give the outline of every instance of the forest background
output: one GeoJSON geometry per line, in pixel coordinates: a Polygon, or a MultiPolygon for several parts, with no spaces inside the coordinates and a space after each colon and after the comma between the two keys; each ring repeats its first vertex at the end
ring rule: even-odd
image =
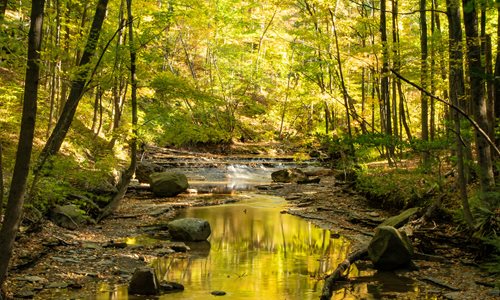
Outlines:
{"type": "MultiPolygon", "coordinates": [[[[0,235],[0,281],[4,280],[20,221],[35,222],[55,204],[75,203],[101,220],[123,194],[136,166],[138,145],[154,145],[174,147],[211,147],[223,152],[236,143],[260,143],[274,146],[276,151],[293,152],[297,160],[318,156],[333,167],[356,171],[358,188],[383,205],[395,207],[430,206],[436,200],[472,236],[479,238],[498,255],[500,219],[498,180],[499,161],[500,75],[500,4],[494,1],[452,0],[389,1],[383,0],[211,1],[106,1],[51,0],[17,1],[0,0],[0,7],[0,217],[5,210],[0,235]],[[384,159],[390,168],[368,168],[368,162],[384,159]],[[430,198],[428,191],[441,195],[430,198]]],[[[499,272],[500,264],[498,258],[489,267],[499,272]]]]}

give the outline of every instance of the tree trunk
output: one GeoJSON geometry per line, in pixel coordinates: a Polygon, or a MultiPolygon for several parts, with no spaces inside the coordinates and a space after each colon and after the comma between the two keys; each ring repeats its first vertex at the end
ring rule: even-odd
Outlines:
{"type": "Polygon", "coordinates": [[[3,219],[2,216],[3,212],[3,208],[4,200],[3,202],[4,194],[4,185],[3,166],[3,150],[1,142],[0,143],[0,226],[1,224],[3,219]]]}
{"type": "MultiPolygon", "coordinates": [[[[431,30],[430,53],[430,70],[429,74],[430,80],[430,92],[435,95],[436,93],[436,85],[435,81],[436,69],[436,53],[435,46],[436,48],[435,27],[435,7],[434,5],[435,1],[431,0],[431,30]]],[[[429,120],[429,137],[432,142],[435,138],[436,132],[435,115],[436,114],[435,109],[435,99],[431,98],[429,107],[430,111],[429,120]]]]}
{"type": "Polygon", "coordinates": [[[2,287],[7,275],[8,266],[11,258],[14,243],[23,212],[24,199],[29,172],[36,118],[38,90],[40,75],[40,53],[41,47],[44,4],[45,0],[32,0],[30,28],[28,35],[28,45],[27,62],[23,103],[23,108],[19,141],[17,148],[16,158],[5,215],[0,232],[0,287],[2,287]]]}
{"type": "MultiPolygon", "coordinates": [[[[393,52],[393,60],[395,68],[399,71],[400,67],[399,43],[398,22],[398,0],[392,0],[392,33],[393,49],[392,54],[393,52]]],[[[393,80],[392,83],[392,128],[393,134],[396,140],[398,140],[400,135],[399,132],[398,119],[398,110],[396,109],[397,105],[397,94],[398,96],[397,87],[397,80],[393,80]]]]}
{"type": "Polygon", "coordinates": [[[0,3],[0,21],[2,21],[4,19],[5,15],[8,2],[8,0],[1,0],[0,3]]]}
{"type": "Polygon", "coordinates": [[[405,108],[405,99],[404,94],[402,88],[401,80],[399,78],[397,79],[399,98],[399,114],[401,121],[401,123],[405,130],[407,137],[408,141],[410,141],[413,139],[412,136],[409,124],[408,125],[407,117],[406,117],[408,112],[405,108]]]}
{"type": "Polygon", "coordinates": [[[100,89],[101,89],[100,85],[97,85],[95,88],[95,94],[93,108],[93,116],[92,121],[91,130],[96,136],[100,133],[96,130],[97,128],[97,124],[99,113],[100,107],[100,93],[101,93],[100,89]]]}
{"type": "MultiPolygon", "coordinates": [[[[389,89],[389,54],[387,33],[386,14],[386,0],[381,0],[380,5],[380,26],[382,49],[381,92],[381,103],[384,109],[380,111],[385,116],[385,132],[387,136],[392,138],[392,128],[391,107],[389,89]]],[[[394,148],[391,141],[387,148],[387,155],[388,163],[392,166],[392,159],[394,156],[394,148]]]]}
{"type": "Polygon", "coordinates": [[[125,23],[124,13],[125,7],[123,0],[120,3],[120,10],[119,15],[117,37],[115,49],[115,55],[113,69],[113,85],[112,89],[113,101],[113,120],[109,130],[113,135],[111,143],[111,149],[114,144],[116,137],[113,133],[117,130],[120,124],[121,117],[122,113],[121,107],[124,100],[124,95],[123,93],[125,84],[123,79],[126,78],[123,73],[123,59],[120,54],[120,50],[121,46],[125,43],[125,38],[123,34],[123,27],[125,23]]]}
{"type": "MultiPolygon", "coordinates": [[[[494,79],[494,117],[496,126],[498,127],[500,123],[500,4],[497,8],[497,49],[495,61],[494,79]]],[[[500,143],[500,134],[497,134],[495,141],[498,146],[500,143]]]]}
{"type": "MultiPolygon", "coordinates": [[[[468,71],[469,75],[472,105],[475,120],[483,131],[488,131],[489,126],[487,118],[487,107],[484,92],[484,82],[483,77],[484,73],[484,69],[481,64],[481,50],[478,35],[478,22],[476,9],[474,0],[462,0],[464,7],[469,8],[463,10],[464,18],[464,26],[466,35],[468,71]]],[[[478,156],[479,168],[479,178],[482,192],[488,192],[494,187],[495,183],[493,172],[493,167],[490,146],[482,135],[476,129],[476,148],[478,156]]]]}
{"type": "Polygon", "coordinates": [[[89,67],[93,56],[94,56],[103,22],[106,14],[108,0],[99,0],[87,42],[82,57],[80,61],[78,70],[71,84],[71,88],[70,92],[57,123],[42,151],[39,158],[37,167],[35,169],[35,173],[38,173],[48,158],[58,152],[63,142],[70,127],[80,100],[83,95],[85,86],[88,81],[88,76],[92,69],[89,67]]]}
{"type": "MultiPolygon", "coordinates": [[[[445,46],[442,39],[442,33],[440,17],[439,12],[436,12],[439,8],[438,4],[440,4],[435,0],[434,1],[435,7],[435,11],[433,12],[435,20],[436,25],[436,30],[439,36],[439,42],[438,53],[441,53],[445,51],[445,46]]],[[[442,82],[447,82],[447,71],[445,59],[445,55],[438,55],[440,73],[442,82]]],[[[443,113],[443,117],[441,123],[445,125],[447,123],[443,120],[447,120],[451,121],[452,119],[449,108],[448,106],[444,106],[443,113]]],[[[447,88],[443,88],[443,99],[449,99],[449,93],[447,88]]]]}
{"type": "Polygon", "coordinates": [[[138,121],[137,108],[137,91],[136,68],[136,49],[134,43],[132,9],[131,11],[132,0],[127,0],[127,10],[129,34],[130,61],[131,95],[132,117],[132,136],[130,144],[131,152],[131,159],[129,167],[122,176],[118,187],[118,191],[110,202],[103,210],[101,214],[98,218],[99,221],[113,213],[118,207],[126,192],[131,179],[136,170],[137,160],[137,125],[138,121]]]}
{"type": "MultiPolygon", "coordinates": [[[[426,0],[420,0],[420,25],[421,33],[420,37],[421,51],[421,87],[425,90],[427,90],[428,84],[428,77],[427,75],[428,71],[427,60],[428,56],[427,33],[426,8],[426,0]]],[[[425,93],[421,93],[421,138],[425,145],[423,155],[423,165],[425,169],[430,168],[430,155],[426,144],[429,140],[429,131],[428,108],[428,97],[425,93]]]]}
{"type": "Polygon", "coordinates": [[[485,35],[485,66],[487,82],[486,81],[487,117],[489,126],[488,131],[491,139],[495,141],[495,127],[494,104],[494,82],[492,60],[492,44],[490,35],[485,35]]]}
{"type": "MultiPolygon", "coordinates": [[[[350,154],[354,159],[355,151],[353,142],[353,138],[351,126],[350,108],[349,101],[350,101],[345,83],[340,55],[340,51],[338,39],[337,32],[335,24],[335,15],[330,9],[332,24],[336,47],[338,67],[339,69],[340,80],[344,101],[344,105],[346,110],[347,130],[348,128],[349,144],[350,154]]],[[[351,101],[351,107],[353,105],[351,101]]]]}
{"type": "MultiPolygon", "coordinates": [[[[449,80],[450,100],[452,104],[459,106],[459,99],[464,98],[465,90],[463,65],[462,38],[462,34],[459,5],[458,0],[447,0],[447,12],[449,27],[449,80]]],[[[465,221],[471,229],[473,225],[473,220],[469,205],[467,193],[467,183],[464,165],[464,146],[462,143],[461,134],[460,115],[456,110],[452,110],[455,132],[458,178],[457,186],[460,192],[465,221]]]]}

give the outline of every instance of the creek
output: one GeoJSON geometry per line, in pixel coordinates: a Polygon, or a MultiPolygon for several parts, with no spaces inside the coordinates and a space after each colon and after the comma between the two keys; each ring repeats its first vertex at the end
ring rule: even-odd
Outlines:
{"type": "MultiPolygon", "coordinates": [[[[270,172],[283,167],[283,165],[264,166],[263,164],[243,165],[228,165],[222,168],[181,168],[188,176],[192,188],[205,192],[225,192],[214,197],[231,197],[239,201],[218,206],[192,207],[179,211],[178,218],[193,217],[206,219],[211,225],[212,233],[207,242],[185,243],[192,249],[184,256],[170,256],[156,259],[152,264],[160,280],[179,282],[185,286],[185,291],[161,295],[158,299],[204,299],[212,296],[211,291],[224,291],[227,299],[319,299],[323,283],[322,277],[332,271],[350,252],[350,242],[347,238],[318,227],[306,220],[282,212],[288,205],[282,197],[259,194],[255,192],[254,186],[270,183],[270,172]]],[[[370,270],[359,270],[354,265],[349,276],[360,280],[357,284],[340,288],[332,299],[378,299],[382,294],[402,292],[409,296],[418,294],[418,289],[413,280],[388,274],[375,274],[370,270]],[[374,275],[379,278],[373,282],[374,275]]],[[[107,291],[96,295],[96,299],[149,299],[152,297],[140,297],[127,295],[127,286],[108,287],[104,282],[101,290],[107,291]]],[[[141,244],[141,237],[128,239],[130,244],[141,244]]]]}

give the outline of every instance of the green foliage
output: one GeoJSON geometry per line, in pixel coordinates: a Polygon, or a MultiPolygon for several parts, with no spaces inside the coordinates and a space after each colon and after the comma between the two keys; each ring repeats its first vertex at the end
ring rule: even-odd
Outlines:
{"type": "Polygon", "coordinates": [[[375,167],[362,170],[358,174],[356,184],[357,190],[366,195],[368,199],[380,206],[391,209],[399,209],[420,206],[424,206],[432,201],[432,193],[439,184],[434,176],[428,174],[422,173],[417,170],[389,169],[382,169],[375,167]]]}
{"type": "Polygon", "coordinates": [[[490,255],[486,258],[486,262],[482,264],[482,267],[492,275],[495,275],[497,279],[496,282],[496,287],[500,289],[500,279],[498,279],[500,275],[500,238],[497,234],[483,239],[483,240],[489,247],[489,251],[490,255]]]}

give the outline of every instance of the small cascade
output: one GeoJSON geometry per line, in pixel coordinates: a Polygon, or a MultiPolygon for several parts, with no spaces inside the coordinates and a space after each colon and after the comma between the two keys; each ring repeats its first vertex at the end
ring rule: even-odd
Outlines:
{"type": "Polygon", "coordinates": [[[295,161],[292,156],[270,157],[253,155],[227,156],[196,153],[179,153],[160,152],[146,155],[145,159],[150,162],[160,165],[170,171],[184,173],[187,177],[191,188],[199,193],[229,193],[240,190],[252,190],[257,186],[271,183],[271,173],[277,170],[285,168],[305,168],[318,165],[318,161],[313,159],[302,161],[295,161]]]}

